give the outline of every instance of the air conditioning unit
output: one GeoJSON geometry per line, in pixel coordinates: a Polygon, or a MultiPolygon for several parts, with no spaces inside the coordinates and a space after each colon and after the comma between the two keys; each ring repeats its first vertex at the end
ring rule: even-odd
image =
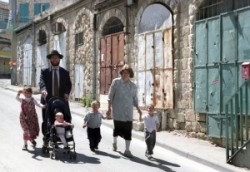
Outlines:
{"type": "Polygon", "coordinates": [[[52,33],[56,35],[60,34],[66,30],[63,24],[58,22],[54,23],[52,25],[52,33]]]}

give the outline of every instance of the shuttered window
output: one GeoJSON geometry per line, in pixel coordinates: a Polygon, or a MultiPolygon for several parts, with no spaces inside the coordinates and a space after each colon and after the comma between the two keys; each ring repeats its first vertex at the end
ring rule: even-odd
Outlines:
{"type": "Polygon", "coordinates": [[[48,8],[49,10],[50,4],[48,3],[35,3],[34,6],[34,15],[36,15],[42,12],[43,11],[47,10],[48,8]]]}
{"type": "Polygon", "coordinates": [[[34,15],[36,15],[40,13],[41,11],[41,3],[36,3],[34,6],[34,15]]]}
{"type": "Polygon", "coordinates": [[[19,5],[19,22],[28,22],[29,20],[29,3],[23,3],[19,5]]]}

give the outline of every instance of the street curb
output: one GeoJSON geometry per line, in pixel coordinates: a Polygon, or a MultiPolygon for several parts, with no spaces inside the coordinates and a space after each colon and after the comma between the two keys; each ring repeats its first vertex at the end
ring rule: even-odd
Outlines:
{"type": "MultiPolygon", "coordinates": [[[[198,156],[192,154],[192,153],[178,149],[172,146],[167,145],[166,143],[162,143],[158,141],[156,141],[156,145],[160,147],[164,148],[177,154],[191,160],[195,161],[212,168],[219,171],[235,172],[234,170],[227,168],[215,163],[208,161],[205,159],[198,156]]],[[[133,132],[132,137],[144,141],[144,137],[140,135],[135,132],[133,132]]],[[[107,127],[112,128],[113,128],[113,125],[109,123],[108,123],[103,120],[102,124],[107,127]]],[[[82,117],[84,116],[80,113],[71,110],[72,114],[74,114],[78,116],[82,117]]],[[[204,154],[203,156],[205,156],[204,154]]]]}

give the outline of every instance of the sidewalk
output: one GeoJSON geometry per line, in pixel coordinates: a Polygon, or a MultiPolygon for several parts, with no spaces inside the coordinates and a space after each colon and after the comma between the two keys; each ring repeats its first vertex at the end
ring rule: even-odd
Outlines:
{"type": "MultiPolygon", "coordinates": [[[[249,169],[240,168],[226,163],[226,151],[224,148],[218,147],[212,144],[208,141],[201,140],[199,139],[186,137],[185,135],[176,131],[172,132],[165,131],[157,132],[157,141],[156,146],[160,146],[187,158],[208,166],[222,172],[237,172],[250,171],[249,169]]],[[[71,113],[77,115],[81,115],[88,110],[76,102],[70,102],[71,113]]],[[[133,137],[144,141],[144,133],[139,131],[133,131],[133,137]]],[[[113,120],[103,120],[103,125],[110,127],[113,127],[113,120]]],[[[16,86],[9,85],[4,88],[15,91],[20,90],[20,87],[16,86]]],[[[104,112],[105,112],[105,109],[99,109],[104,112]]]]}

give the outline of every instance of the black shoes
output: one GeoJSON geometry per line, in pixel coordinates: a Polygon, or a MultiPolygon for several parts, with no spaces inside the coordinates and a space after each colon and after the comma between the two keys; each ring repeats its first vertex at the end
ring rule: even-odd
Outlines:
{"type": "Polygon", "coordinates": [[[94,148],[90,148],[91,151],[94,152],[96,151],[94,148]]]}
{"type": "Polygon", "coordinates": [[[98,146],[94,147],[95,148],[91,147],[90,149],[92,152],[96,152],[98,150],[98,146]]]}

